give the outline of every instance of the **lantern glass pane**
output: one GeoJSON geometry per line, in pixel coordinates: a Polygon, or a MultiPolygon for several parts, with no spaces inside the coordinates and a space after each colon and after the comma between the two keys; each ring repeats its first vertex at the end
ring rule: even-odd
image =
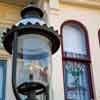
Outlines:
{"type": "Polygon", "coordinates": [[[18,37],[17,54],[18,54],[17,59],[17,64],[16,71],[17,69],[16,76],[16,85],[19,86],[19,85],[27,82],[28,83],[39,83],[45,86],[48,86],[49,80],[50,82],[51,72],[51,50],[50,41],[46,38],[40,35],[29,34],[27,35],[23,35],[19,37],[18,37]]]}

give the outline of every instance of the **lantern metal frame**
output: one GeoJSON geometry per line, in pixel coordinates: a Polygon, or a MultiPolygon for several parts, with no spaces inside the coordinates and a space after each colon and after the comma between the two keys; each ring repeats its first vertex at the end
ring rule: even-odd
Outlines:
{"type": "MultiPolygon", "coordinates": [[[[17,38],[20,36],[28,34],[35,34],[43,36],[49,39],[51,43],[51,51],[53,55],[58,49],[60,45],[60,39],[57,31],[55,31],[53,27],[48,27],[46,24],[40,25],[41,24],[37,22],[34,24],[29,21],[28,23],[27,21],[27,24],[20,23],[19,25],[12,25],[12,27],[11,28],[7,28],[6,32],[3,32],[3,36],[2,38],[4,47],[8,53],[13,55],[12,71],[12,86],[15,96],[17,100],[21,100],[21,99],[16,88],[16,81],[15,76],[16,78],[15,74],[16,76],[16,66],[17,50],[17,38]]],[[[43,17],[43,13],[41,9],[35,6],[34,7],[31,3],[31,5],[29,5],[22,10],[21,13],[22,18],[25,18],[25,15],[29,14],[29,16],[34,17],[34,16],[38,18],[42,18],[43,17]]],[[[42,85],[41,87],[43,87],[42,85]]],[[[31,100],[30,98],[29,100],[31,100]]]]}

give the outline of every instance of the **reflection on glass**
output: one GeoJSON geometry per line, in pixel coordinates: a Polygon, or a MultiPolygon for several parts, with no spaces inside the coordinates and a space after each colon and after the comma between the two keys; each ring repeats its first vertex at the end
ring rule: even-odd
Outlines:
{"type": "MultiPolygon", "coordinates": [[[[27,84],[27,89],[31,88],[32,89],[31,91],[35,92],[35,94],[40,94],[44,92],[45,90],[46,92],[45,87],[48,87],[51,75],[51,50],[50,43],[48,39],[43,37],[39,35],[35,35],[31,34],[33,35],[27,35],[21,36],[18,38],[18,42],[17,53],[18,54],[17,59],[17,67],[16,84],[18,88],[21,85],[26,86],[27,84]],[[28,87],[28,85],[29,83],[31,87],[28,87]]],[[[26,95],[28,93],[24,92],[22,94],[26,95]]],[[[26,90],[29,92],[31,90],[26,90]]],[[[24,91],[26,91],[25,89],[24,91]]]]}
{"type": "Polygon", "coordinates": [[[65,93],[65,98],[73,100],[90,100],[89,97],[89,93],[88,89],[89,89],[88,85],[87,81],[88,83],[87,74],[87,65],[82,63],[67,61],[66,63],[65,61],[64,68],[64,79],[65,93]]]}
{"type": "Polygon", "coordinates": [[[63,37],[64,51],[68,53],[78,54],[85,55],[86,55],[86,50],[85,37],[84,30],[78,25],[74,23],[73,25],[73,23],[69,23],[69,24],[64,26],[63,28],[63,32],[64,36],[63,37]]]}
{"type": "Polygon", "coordinates": [[[2,90],[3,86],[2,88],[3,84],[2,86],[3,80],[3,70],[2,69],[4,68],[0,67],[0,98],[2,98],[2,90]]]}

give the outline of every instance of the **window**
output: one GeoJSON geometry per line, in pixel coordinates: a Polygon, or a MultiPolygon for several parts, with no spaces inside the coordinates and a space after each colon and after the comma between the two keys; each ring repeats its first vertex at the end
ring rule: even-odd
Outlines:
{"type": "Polygon", "coordinates": [[[62,46],[63,62],[64,78],[64,88],[65,100],[90,100],[94,98],[93,93],[92,81],[91,77],[90,66],[91,63],[90,58],[89,46],[87,32],[85,28],[82,24],[78,22],[73,20],[74,21],[68,21],[64,23],[61,27],[61,31],[62,35],[61,34],[62,40],[62,46]]]}
{"type": "Polygon", "coordinates": [[[6,76],[6,61],[0,61],[0,100],[5,100],[5,88],[6,76]]]}

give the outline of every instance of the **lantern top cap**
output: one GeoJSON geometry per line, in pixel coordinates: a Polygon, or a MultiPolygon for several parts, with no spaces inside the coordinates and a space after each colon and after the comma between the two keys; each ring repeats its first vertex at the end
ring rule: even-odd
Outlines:
{"type": "Polygon", "coordinates": [[[21,16],[22,18],[31,17],[38,17],[42,18],[43,17],[43,13],[42,9],[38,7],[39,6],[33,3],[31,1],[30,4],[29,4],[25,7],[23,8],[21,12],[21,16]]]}

